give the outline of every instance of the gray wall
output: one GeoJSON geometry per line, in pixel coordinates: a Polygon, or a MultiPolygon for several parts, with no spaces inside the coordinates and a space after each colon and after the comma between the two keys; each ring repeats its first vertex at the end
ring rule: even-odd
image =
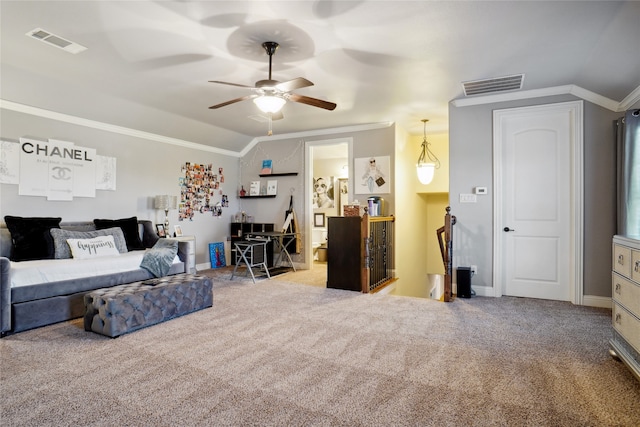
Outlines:
{"type": "MultiPolygon", "coordinates": [[[[305,141],[321,141],[345,138],[353,138],[353,158],[377,156],[389,156],[391,172],[391,194],[380,194],[386,201],[389,215],[393,215],[395,211],[394,176],[395,171],[395,125],[382,128],[344,133],[326,134],[301,138],[277,139],[277,135],[260,142],[248,152],[240,161],[240,174],[239,183],[247,189],[250,182],[259,179],[266,183],[266,178],[258,177],[263,158],[274,160],[273,173],[298,172],[298,177],[278,177],[278,196],[274,199],[259,199],[253,200],[241,199],[242,209],[255,218],[255,222],[275,223],[277,227],[281,227],[285,218],[285,212],[289,205],[290,195],[293,195],[294,205],[299,224],[299,229],[304,232],[306,223],[310,218],[310,210],[304,206],[304,185],[305,141]]],[[[350,201],[355,197],[365,204],[368,196],[351,192],[350,201]]],[[[304,250],[293,257],[294,262],[305,262],[304,250]]],[[[353,174],[353,159],[349,159],[349,175],[353,174]]]]}
{"type": "MultiPolygon", "coordinates": [[[[492,239],[493,233],[492,142],[492,110],[545,104],[577,100],[573,95],[558,96],[464,107],[450,106],[450,187],[452,212],[458,220],[455,230],[454,262],[456,266],[478,264],[479,274],[473,278],[473,284],[479,286],[493,286],[493,252],[492,239]],[[460,204],[458,194],[471,193],[474,186],[486,186],[489,190],[487,196],[478,196],[478,204],[460,204]]],[[[621,115],[588,102],[584,102],[584,295],[610,297],[611,239],[615,232],[615,141],[612,121],[621,115]]]]}
{"type": "Polygon", "coordinates": [[[182,175],[181,167],[185,162],[211,164],[215,168],[224,167],[225,183],[221,185],[224,192],[229,195],[230,207],[223,209],[223,216],[216,218],[209,214],[196,213],[193,221],[178,221],[178,211],[169,211],[170,225],[181,224],[184,234],[196,236],[197,251],[196,263],[209,264],[208,242],[226,241],[229,231],[230,216],[238,210],[237,188],[238,158],[200,150],[132,137],[7,110],[1,110],[0,138],[16,141],[21,137],[28,137],[39,140],[55,139],[72,142],[80,146],[97,149],[97,154],[117,158],[117,191],[96,191],[96,198],[76,198],[69,202],[47,201],[45,197],[18,196],[18,185],[0,184],[0,218],[6,215],[29,216],[60,216],[65,221],[90,221],[96,218],[119,218],[135,216],[141,219],[148,219],[156,223],[164,221],[164,213],[153,209],[153,197],[158,194],[180,195],[178,180],[182,175]]]}

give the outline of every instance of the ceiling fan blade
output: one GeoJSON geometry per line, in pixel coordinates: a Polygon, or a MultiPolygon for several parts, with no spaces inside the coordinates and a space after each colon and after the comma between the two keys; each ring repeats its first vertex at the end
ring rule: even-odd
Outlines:
{"type": "Polygon", "coordinates": [[[251,94],[253,95],[249,95],[242,97],[234,99],[218,104],[208,107],[211,109],[215,109],[226,106],[231,104],[250,99],[257,97],[259,95],[251,94]]]}
{"type": "Polygon", "coordinates": [[[208,82],[214,83],[228,85],[246,88],[252,89],[256,88],[253,86],[248,86],[246,85],[233,83],[220,81],[210,81],[208,82]]]}
{"type": "Polygon", "coordinates": [[[277,84],[276,88],[284,92],[290,92],[290,91],[315,85],[310,81],[304,78],[300,77],[294,79],[277,84]]]}
{"type": "Polygon", "coordinates": [[[294,94],[287,94],[286,98],[292,101],[301,103],[316,107],[323,108],[329,110],[334,110],[338,106],[334,103],[318,99],[300,95],[294,94]]]}

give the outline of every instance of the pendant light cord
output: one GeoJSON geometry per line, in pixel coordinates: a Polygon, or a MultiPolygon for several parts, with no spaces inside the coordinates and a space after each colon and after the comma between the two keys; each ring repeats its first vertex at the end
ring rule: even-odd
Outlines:
{"type": "Polygon", "coordinates": [[[418,160],[418,164],[423,163],[428,159],[429,162],[435,163],[435,167],[436,169],[440,168],[440,162],[436,155],[431,151],[429,147],[431,144],[427,141],[426,134],[426,124],[429,119],[421,119],[424,125],[423,134],[422,150],[420,156],[418,160]]]}

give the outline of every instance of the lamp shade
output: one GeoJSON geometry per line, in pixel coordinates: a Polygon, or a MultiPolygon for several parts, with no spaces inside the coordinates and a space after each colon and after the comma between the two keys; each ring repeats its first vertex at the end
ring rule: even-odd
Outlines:
{"type": "Polygon", "coordinates": [[[155,209],[160,209],[164,210],[177,209],[177,196],[165,195],[155,195],[154,205],[155,209]]]}
{"type": "Polygon", "coordinates": [[[440,161],[429,148],[429,143],[426,137],[426,124],[429,119],[422,119],[424,130],[424,135],[421,147],[421,152],[417,164],[417,174],[420,182],[425,185],[431,183],[434,177],[434,171],[440,167],[440,161]]]}
{"type": "Polygon", "coordinates": [[[265,113],[274,113],[279,112],[286,102],[284,98],[269,95],[266,95],[255,98],[253,101],[257,105],[259,109],[265,113]]]}
{"type": "Polygon", "coordinates": [[[419,181],[423,184],[429,184],[433,180],[436,163],[417,163],[417,173],[419,181]]]}

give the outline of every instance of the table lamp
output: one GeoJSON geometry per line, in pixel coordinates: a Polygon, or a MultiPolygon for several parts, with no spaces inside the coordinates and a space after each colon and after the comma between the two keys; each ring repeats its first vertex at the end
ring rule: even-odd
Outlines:
{"type": "Polygon", "coordinates": [[[168,211],[171,209],[177,209],[177,196],[165,195],[157,195],[155,197],[154,206],[156,209],[160,209],[165,211],[165,218],[164,225],[166,233],[169,233],[169,228],[168,211]]]}

